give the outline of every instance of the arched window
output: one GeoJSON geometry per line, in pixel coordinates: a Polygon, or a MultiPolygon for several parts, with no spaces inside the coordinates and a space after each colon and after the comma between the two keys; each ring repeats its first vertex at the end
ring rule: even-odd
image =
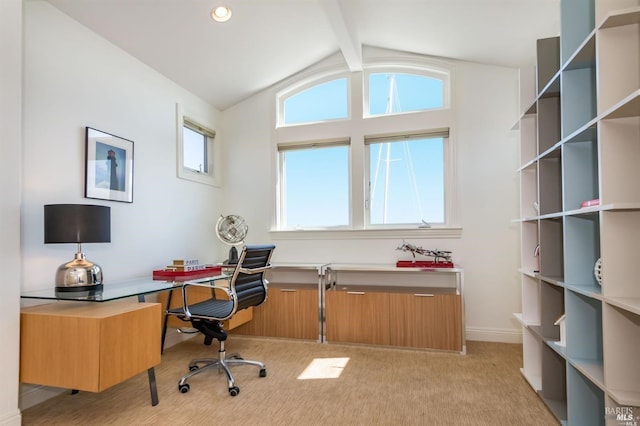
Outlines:
{"type": "Polygon", "coordinates": [[[323,82],[294,93],[283,98],[283,102],[281,120],[281,125],[290,125],[316,122],[339,119],[344,119],[348,117],[348,82],[346,77],[323,82]]]}
{"type": "Polygon", "coordinates": [[[368,73],[368,116],[373,116],[443,108],[445,104],[445,93],[444,88],[445,80],[425,75],[389,72],[368,73]]]}
{"type": "Polygon", "coordinates": [[[275,230],[354,230],[415,229],[425,233],[425,228],[457,229],[457,210],[455,204],[455,151],[450,131],[453,120],[450,104],[450,71],[442,61],[432,68],[428,62],[414,57],[404,63],[365,64],[364,72],[347,75],[334,73],[332,77],[320,76],[315,81],[307,75],[304,82],[284,87],[277,95],[278,112],[275,133],[278,165],[275,230]]]}

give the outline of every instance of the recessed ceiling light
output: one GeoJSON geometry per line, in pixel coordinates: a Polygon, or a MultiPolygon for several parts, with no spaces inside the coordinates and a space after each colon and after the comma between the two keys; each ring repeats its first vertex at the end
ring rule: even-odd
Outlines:
{"type": "Polygon", "coordinates": [[[211,15],[214,20],[218,22],[224,22],[230,19],[232,12],[230,8],[225,6],[217,6],[212,10],[211,15]]]}

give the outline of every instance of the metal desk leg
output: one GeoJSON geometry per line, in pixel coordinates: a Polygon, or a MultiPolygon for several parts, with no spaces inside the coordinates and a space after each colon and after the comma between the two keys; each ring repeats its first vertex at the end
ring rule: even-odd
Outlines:
{"type": "MultiPolygon", "coordinates": [[[[148,372],[148,376],[151,399],[152,406],[156,406],[159,401],[157,392],[157,388],[155,376],[155,370],[153,366],[147,370],[148,372]]],[[[144,303],[145,299],[144,295],[138,295],[138,299],[139,303],[144,303]]]]}
{"type": "Polygon", "coordinates": [[[171,301],[173,292],[173,290],[170,290],[167,299],[165,312],[163,318],[163,325],[161,339],[161,355],[163,352],[166,335],[168,320],[168,314],[166,313],[170,308],[171,301]]]}
{"type": "Polygon", "coordinates": [[[152,406],[156,406],[159,402],[158,398],[156,381],[155,376],[155,371],[153,366],[152,368],[148,369],[148,375],[151,398],[152,406]]]}

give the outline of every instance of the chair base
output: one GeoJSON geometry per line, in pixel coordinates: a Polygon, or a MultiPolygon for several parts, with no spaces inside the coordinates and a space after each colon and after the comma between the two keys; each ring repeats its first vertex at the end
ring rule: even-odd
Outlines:
{"type": "Polygon", "coordinates": [[[263,363],[256,361],[242,359],[238,354],[231,354],[227,356],[224,347],[224,341],[220,341],[220,348],[218,354],[218,359],[210,358],[192,360],[189,364],[189,373],[185,374],[179,381],[178,386],[178,390],[182,393],[187,393],[191,387],[186,381],[195,375],[204,371],[217,368],[219,372],[223,371],[227,378],[229,395],[236,396],[240,393],[239,387],[235,385],[235,381],[229,367],[237,365],[252,365],[259,368],[259,377],[267,377],[266,368],[263,363]]]}

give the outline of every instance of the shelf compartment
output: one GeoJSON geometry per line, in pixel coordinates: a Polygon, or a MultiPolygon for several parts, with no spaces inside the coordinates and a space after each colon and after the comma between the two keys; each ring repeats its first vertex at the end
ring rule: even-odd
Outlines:
{"type": "Polygon", "coordinates": [[[579,48],[595,28],[595,1],[575,0],[562,0],[560,3],[561,28],[560,39],[560,50],[561,64],[565,64],[579,48]]]}
{"type": "Polygon", "coordinates": [[[567,422],[567,404],[566,381],[566,360],[547,345],[543,345],[542,350],[542,388],[540,392],[540,396],[553,414],[560,422],[567,422]]]}
{"type": "Polygon", "coordinates": [[[564,253],[564,283],[576,286],[583,286],[592,287],[598,284],[594,274],[594,267],[595,263],[600,256],[600,236],[599,215],[578,215],[576,216],[565,216],[564,221],[564,243],[563,247],[564,253]]]}
{"type": "Polygon", "coordinates": [[[613,298],[619,298],[623,301],[628,300],[630,305],[638,307],[636,300],[640,297],[640,287],[637,280],[638,244],[640,240],[640,211],[629,210],[631,211],[604,211],[600,213],[602,273],[602,291],[604,299],[613,298]]]}
{"type": "Polygon", "coordinates": [[[534,114],[530,114],[521,118],[519,123],[520,131],[520,164],[523,165],[528,163],[535,159],[537,155],[536,133],[537,129],[537,116],[534,114]]]}
{"type": "MultiPolygon", "coordinates": [[[[570,211],[576,209],[580,209],[582,202],[599,198],[598,167],[598,154],[597,137],[595,131],[590,134],[594,138],[590,140],[578,141],[574,140],[570,143],[565,143],[562,148],[563,186],[563,194],[562,198],[564,207],[563,211],[570,211]]],[[[588,135],[584,135],[586,140],[588,135]]]]}
{"type": "Polygon", "coordinates": [[[589,67],[566,70],[561,75],[562,94],[561,98],[562,136],[565,137],[569,135],[597,116],[596,87],[596,75],[595,64],[591,63],[589,67]]]}
{"type": "Polygon", "coordinates": [[[640,370],[637,366],[638,353],[640,353],[640,334],[638,330],[640,326],[640,316],[606,303],[603,306],[603,342],[604,378],[606,386],[611,396],[618,404],[632,406],[640,406],[640,370]]]}
{"type": "Polygon", "coordinates": [[[521,223],[521,265],[524,270],[534,272],[532,273],[539,272],[540,266],[539,259],[536,248],[539,240],[538,235],[538,225],[537,221],[526,221],[521,223]]]}
{"type": "Polygon", "coordinates": [[[640,117],[603,120],[599,123],[599,138],[600,151],[599,156],[601,177],[600,182],[600,196],[602,204],[627,203],[640,202],[640,185],[633,184],[640,181],[640,138],[640,117]]]}
{"type": "Polygon", "coordinates": [[[562,287],[554,286],[543,281],[541,284],[541,331],[542,335],[545,340],[558,341],[560,340],[560,328],[554,324],[565,312],[564,301],[564,290],[562,287]]]}
{"type": "Polygon", "coordinates": [[[535,208],[538,204],[537,173],[537,169],[534,164],[534,167],[529,167],[520,171],[520,184],[521,188],[520,195],[520,207],[521,217],[534,217],[539,215],[539,211],[535,208]]]}
{"type": "MultiPolygon", "coordinates": [[[[602,113],[633,92],[640,90],[640,24],[637,17],[635,22],[631,19],[622,22],[631,22],[625,25],[602,27],[599,31],[597,37],[598,69],[598,112],[602,113]]],[[[636,17],[640,12],[635,12],[618,16],[618,18],[626,16],[636,17]]]]}
{"type": "Polygon", "coordinates": [[[603,360],[602,346],[603,342],[602,313],[602,303],[598,300],[589,298],[571,291],[567,291],[565,295],[567,355],[570,360],[580,360],[602,366],[603,360]]]}
{"type": "Polygon", "coordinates": [[[540,215],[550,214],[562,211],[562,164],[560,150],[555,150],[558,155],[545,157],[539,160],[539,203],[540,215]]]}
{"type": "Polygon", "coordinates": [[[561,140],[561,115],[560,98],[559,93],[555,95],[539,99],[537,107],[538,113],[537,125],[538,141],[538,153],[540,154],[548,150],[561,140]]]}
{"type": "Polygon", "coordinates": [[[522,315],[521,319],[524,325],[540,325],[540,284],[538,280],[523,274],[521,277],[522,291],[522,315]]]}
{"type": "Polygon", "coordinates": [[[564,281],[563,275],[564,273],[563,247],[563,222],[561,218],[555,218],[553,219],[545,219],[540,221],[540,253],[541,275],[545,277],[558,277],[560,281],[564,281]]]}
{"type": "Polygon", "coordinates": [[[548,38],[537,40],[536,47],[536,65],[536,92],[539,94],[543,93],[544,89],[547,88],[557,74],[560,68],[560,37],[552,37],[548,38]]]}
{"type": "Polygon", "coordinates": [[[596,23],[600,23],[599,28],[608,28],[640,22],[640,0],[598,0],[596,3],[596,23]]]}
{"type": "Polygon", "coordinates": [[[588,426],[597,426],[605,424],[605,395],[603,391],[591,381],[581,374],[582,373],[570,365],[567,367],[567,415],[569,424],[588,426]]]}
{"type": "Polygon", "coordinates": [[[527,327],[523,327],[523,365],[521,372],[532,388],[537,392],[542,389],[541,372],[541,357],[542,343],[538,337],[527,327]]]}

